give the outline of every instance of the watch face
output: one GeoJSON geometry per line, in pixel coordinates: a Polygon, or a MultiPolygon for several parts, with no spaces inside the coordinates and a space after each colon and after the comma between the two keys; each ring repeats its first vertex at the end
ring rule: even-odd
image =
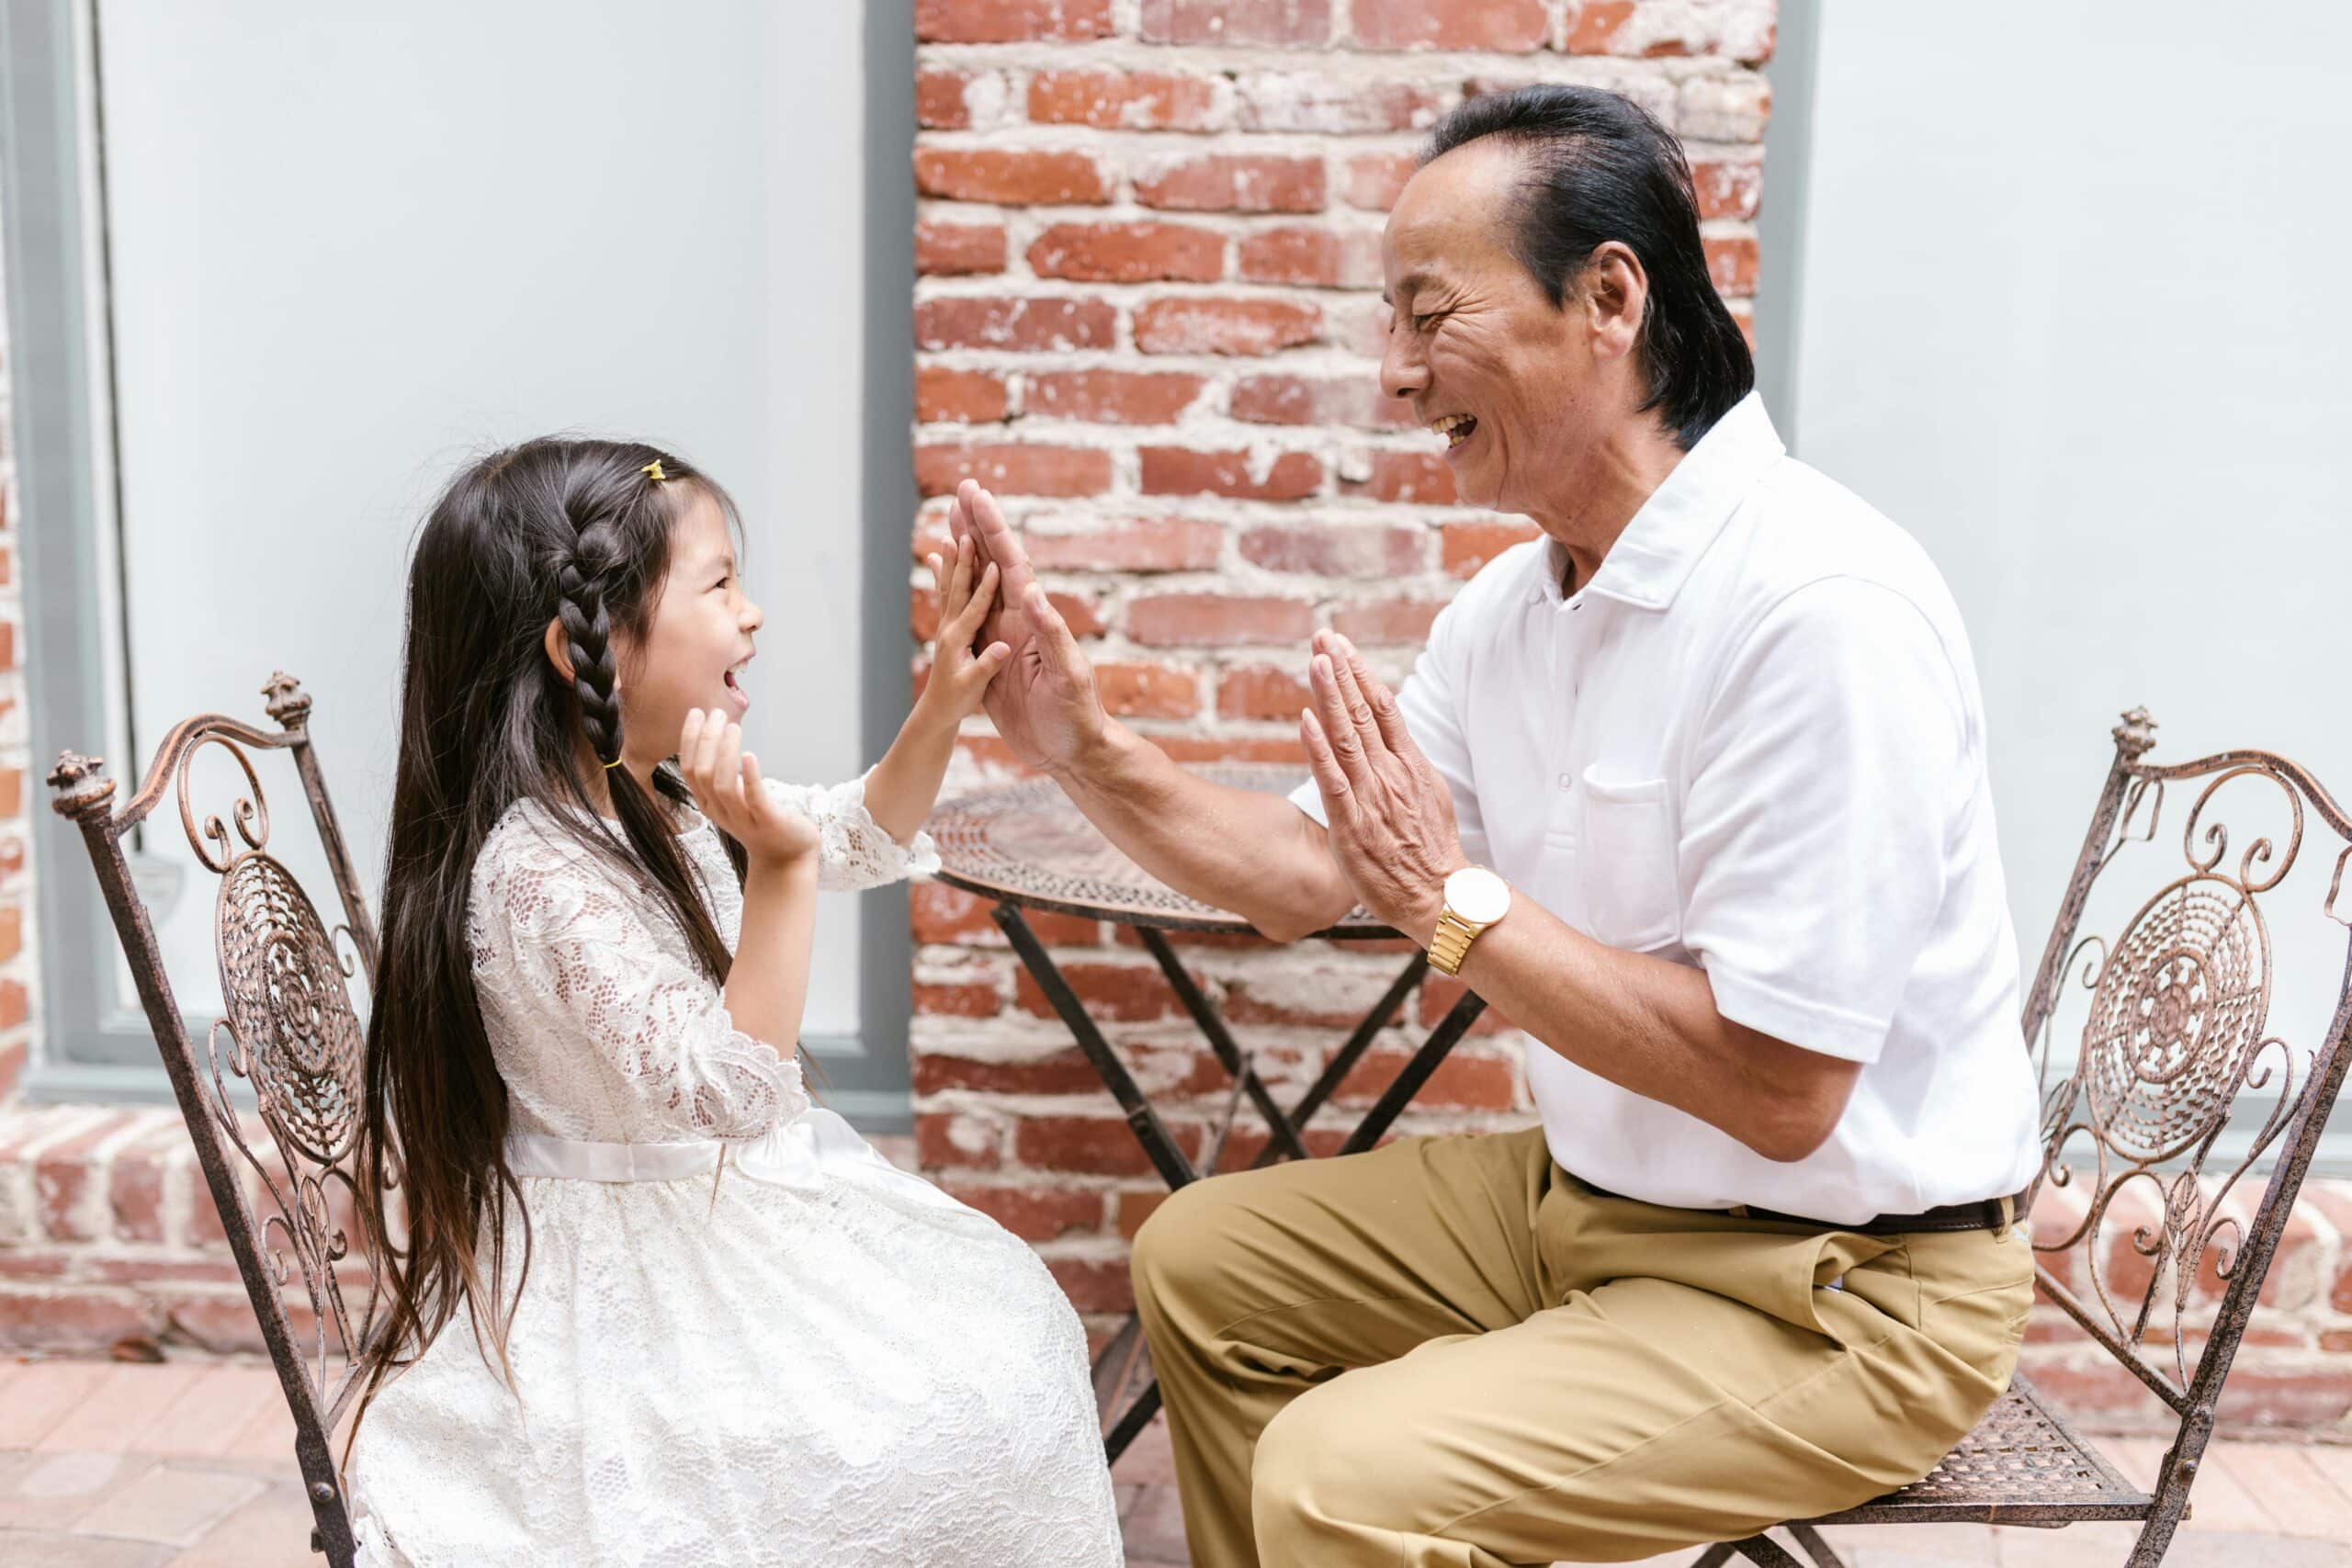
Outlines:
{"type": "Polygon", "coordinates": [[[1511,892],[1505,880],[1485,867],[1470,866],[1453,873],[1446,881],[1444,891],[1446,904],[1464,920],[1482,925],[1500,919],[1509,910],[1511,892]]]}

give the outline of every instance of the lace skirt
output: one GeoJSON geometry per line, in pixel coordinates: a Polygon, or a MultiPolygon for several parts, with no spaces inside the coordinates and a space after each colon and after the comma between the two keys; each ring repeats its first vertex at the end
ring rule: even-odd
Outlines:
{"type": "MultiPolygon", "coordinates": [[[[1124,1559],[1077,1316],[1031,1249],[989,1220],[885,1163],[835,1115],[818,1109],[761,1143],[740,1147],[715,1188],[710,1168],[666,1179],[657,1159],[623,1179],[523,1179],[533,1253],[507,1344],[514,1387],[503,1384],[462,1318],[381,1393],[360,1427],[352,1467],[363,1564],[435,1568],[447,1564],[881,1565],[933,1568],[1119,1568],[1124,1559]]],[[[662,1153],[711,1145],[637,1145],[662,1153]]]]}

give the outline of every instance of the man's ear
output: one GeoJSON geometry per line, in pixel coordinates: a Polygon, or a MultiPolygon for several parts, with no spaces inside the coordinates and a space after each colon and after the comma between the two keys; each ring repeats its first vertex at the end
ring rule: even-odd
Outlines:
{"type": "Polygon", "coordinates": [[[1637,255],[1622,242],[1609,241],[1595,248],[1589,259],[1582,280],[1583,303],[1594,335],[1593,347],[1598,357],[1623,357],[1634,354],[1639,344],[1646,310],[1647,279],[1637,255]]]}
{"type": "Polygon", "coordinates": [[[543,647],[548,659],[568,682],[576,680],[576,671],[571,657],[569,639],[564,631],[560,618],[549,621],[543,636],[543,647]]]}

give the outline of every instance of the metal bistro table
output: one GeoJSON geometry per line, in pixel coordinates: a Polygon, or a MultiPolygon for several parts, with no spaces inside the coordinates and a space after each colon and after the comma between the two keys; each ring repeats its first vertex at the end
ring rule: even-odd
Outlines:
{"type": "MultiPolygon", "coordinates": [[[[1283,1111],[1168,940],[1168,931],[1257,934],[1247,922],[1160,885],[1107,840],[1050,780],[1038,779],[962,797],[943,805],[929,825],[944,864],[938,880],[992,900],[994,919],[1121,1109],[1148,1157],[1171,1190],[1216,1169],[1228,1133],[1245,1098],[1265,1122],[1271,1139],[1255,1164],[1308,1156],[1300,1131],[1323,1107],[1422,976],[1429,961],[1418,951],[1296,1105],[1283,1111]],[[1234,1085],[1200,1170],[1188,1159],[1023,916],[1024,908],[1133,927],[1234,1085]]],[[[1094,1384],[1110,1458],[1115,1461],[1159,1408],[1157,1383],[1148,1380],[1138,1321],[1133,1315],[1093,1363],[1094,1384]],[[1141,1392],[1114,1421],[1110,1416],[1129,1386],[1142,1381],[1141,1392]]],[[[1345,1140],[1341,1154],[1367,1150],[1378,1141],[1484,1010],[1484,1000],[1465,990],[1345,1140]]],[[[1275,764],[1226,764],[1192,770],[1212,782],[1285,795],[1308,777],[1303,769],[1275,764]]],[[[1384,939],[1399,934],[1359,910],[1315,936],[1340,941],[1384,939]]]]}

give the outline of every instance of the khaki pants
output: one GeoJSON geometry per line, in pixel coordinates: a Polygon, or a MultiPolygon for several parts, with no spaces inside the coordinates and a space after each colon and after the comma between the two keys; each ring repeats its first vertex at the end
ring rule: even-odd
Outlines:
{"type": "Polygon", "coordinates": [[[1860,1504],[1923,1476],[2007,1388],[2030,1300],[2030,1252],[2024,1229],[1875,1237],[1601,1197],[1558,1169],[1538,1129],[1518,1134],[1410,1140],[1363,1156],[1299,1162],[1196,1183],[1171,1196],[1137,1236],[1133,1270],[1155,1367],[1165,1396],[1195,1568],[1498,1565],[1634,1560],[1860,1504]]]}

